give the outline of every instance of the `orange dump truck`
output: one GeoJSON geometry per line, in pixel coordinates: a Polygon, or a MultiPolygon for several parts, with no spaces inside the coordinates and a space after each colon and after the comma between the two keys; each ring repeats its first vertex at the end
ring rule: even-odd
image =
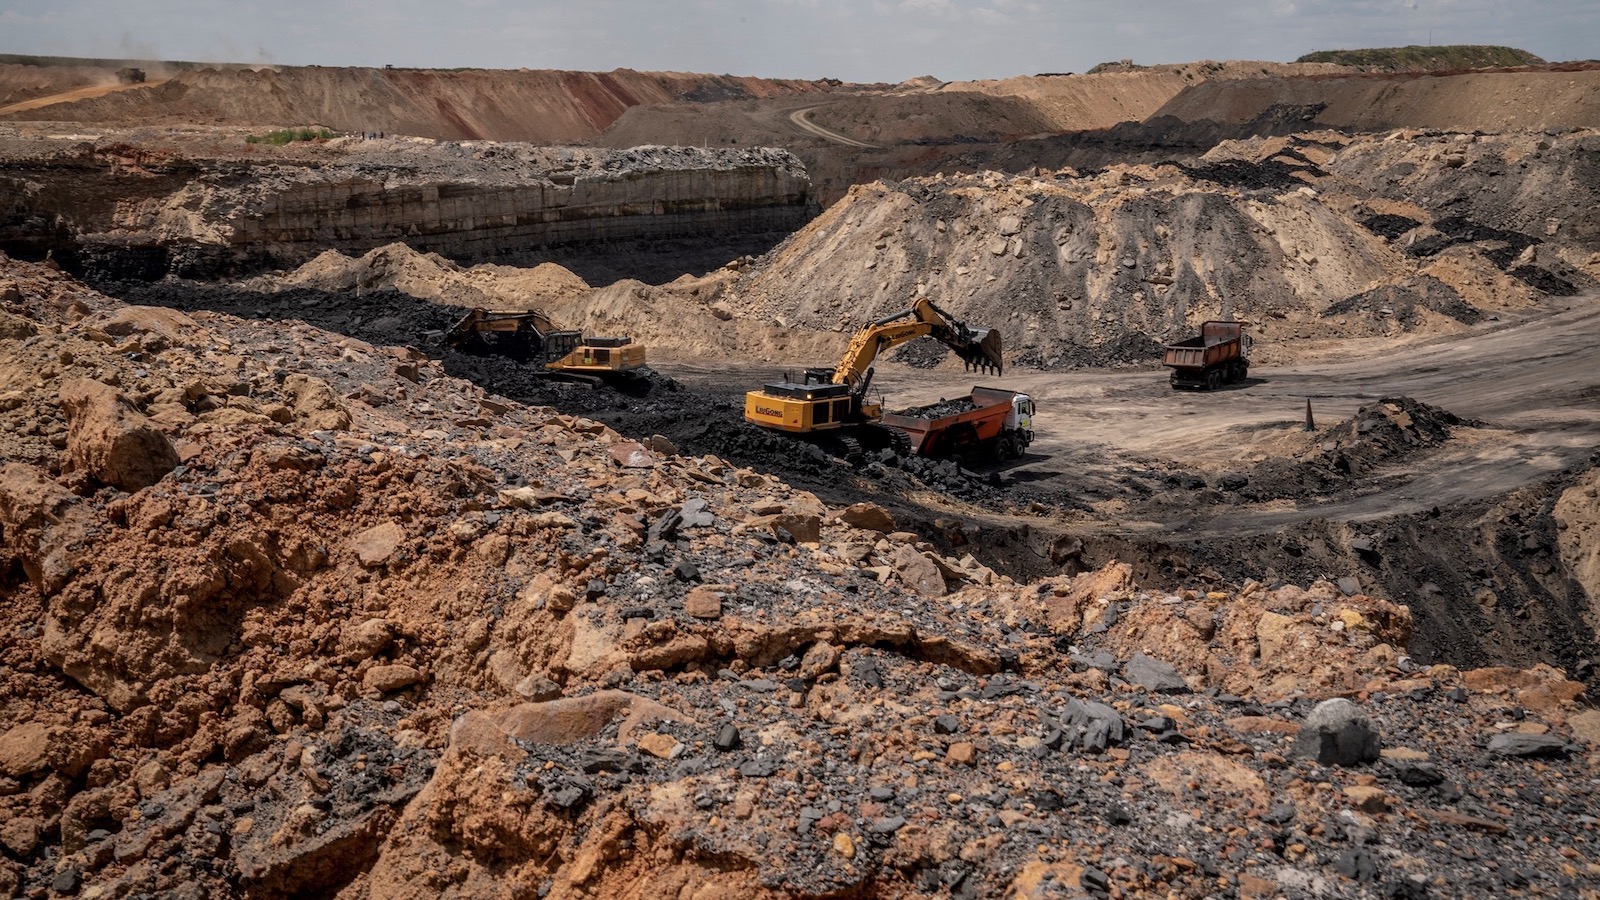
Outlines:
{"type": "Polygon", "coordinates": [[[1002,389],[975,387],[969,396],[882,415],[882,424],[903,432],[910,438],[911,452],[924,457],[953,459],[962,464],[986,457],[1019,459],[1033,439],[1032,420],[1034,405],[1029,395],[1002,389]]]}
{"type": "Polygon", "coordinates": [[[1242,381],[1248,372],[1248,354],[1252,341],[1244,332],[1245,322],[1212,320],[1202,323],[1200,336],[1165,346],[1163,364],[1172,369],[1170,384],[1175,389],[1215,390],[1224,384],[1242,381]]]}

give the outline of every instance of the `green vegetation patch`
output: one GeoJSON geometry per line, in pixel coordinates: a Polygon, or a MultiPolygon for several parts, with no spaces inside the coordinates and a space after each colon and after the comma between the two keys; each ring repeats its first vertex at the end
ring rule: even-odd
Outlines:
{"type": "Polygon", "coordinates": [[[1298,58],[1296,63],[1331,63],[1380,71],[1425,71],[1522,66],[1544,64],[1545,60],[1526,51],[1505,46],[1477,45],[1411,46],[1404,47],[1317,51],[1298,58]]]}
{"type": "Polygon", "coordinates": [[[275,146],[283,146],[292,142],[335,138],[338,134],[325,128],[298,128],[272,131],[264,135],[250,135],[245,138],[247,143],[256,144],[267,144],[275,146]]]}

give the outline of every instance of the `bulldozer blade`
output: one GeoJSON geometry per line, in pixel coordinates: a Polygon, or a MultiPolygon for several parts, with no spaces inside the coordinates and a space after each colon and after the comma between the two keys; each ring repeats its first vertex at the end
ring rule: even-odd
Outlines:
{"type": "Polygon", "coordinates": [[[995,329],[974,329],[972,333],[972,341],[957,351],[968,369],[986,372],[998,375],[1003,373],[1002,337],[1001,332],[995,329]]]}

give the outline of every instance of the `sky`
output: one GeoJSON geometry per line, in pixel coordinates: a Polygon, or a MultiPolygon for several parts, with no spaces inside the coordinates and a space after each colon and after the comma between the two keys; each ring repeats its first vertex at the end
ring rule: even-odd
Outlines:
{"type": "Polygon", "coordinates": [[[927,74],[950,82],[1051,72],[1082,72],[1100,62],[1128,59],[1144,64],[1236,59],[1289,61],[1312,50],[1426,44],[1494,44],[1518,47],[1552,61],[1600,58],[1600,0],[1097,0],[746,0],[570,0],[558,3],[508,0],[297,0],[243,3],[222,0],[0,0],[0,53],[83,57],[297,65],[663,71],[892,83],[927,74]]]}

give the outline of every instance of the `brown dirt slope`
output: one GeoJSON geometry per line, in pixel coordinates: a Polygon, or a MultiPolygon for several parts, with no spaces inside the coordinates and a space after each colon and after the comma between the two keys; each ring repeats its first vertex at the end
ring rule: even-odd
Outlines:
{"type": "Polygon", "coordinates": [[[287,67],[276,69],[204,69],[181,73],[169,82],[151,90],[64,103],[14,114],[32,120],[65,120],[108,124],[201,122],[253,126],[318,124],[342,131],[376,131],[449,139],[484,139],[562,144],[594,137],[630,106],[687,97],[753,97],[825,91],[827,86],[819,82],[620,70],[604,73],[533,70],[500,71],[494,70],[445,71],[402,69],[287,67]]]}
{"type": "Polygon", "coordinates": [[[1185,120],[1208,119],[1227,122],[1249,121],[1272,105],[1327,105],[1313,120],[1323,126],[1371,131],[1410,127],[1462,131],[1501,131],[1600,126],[1600,66],[1573,70],[1485,72],[1421,75],[1371,75],[1313,78],[1265,78],[1253,80],[1207,80],[1186,89],[1157,110],[1155,115],[1170,115],[1185,120]]]}
{"type": "Polygon", "coordinates": [[[41,66],[10,63],[0,63],[0,108],[38,98],[92,86],[117,83],[115,70],[91,66],[41,66]]]}
{"type": "Polygon", "coordinates": [[[1338,66],[1229,61],[1185,64],[1092,75],[1051,75],[969,82],[936,83],[913,89],[837,95],[792,103],[669,104],[631,108],[609,129],[603,141],[612,146],[651,142],[775,142],[785,147],[804,137],[773,108],[811,107],[810,117],[820,125],[860,140],[881,145],[961,139],[1007,137],[1098,129],[1147,118],[1190,85],[1203,81],[1317,74],[1346,71],[1338,66]]]}

